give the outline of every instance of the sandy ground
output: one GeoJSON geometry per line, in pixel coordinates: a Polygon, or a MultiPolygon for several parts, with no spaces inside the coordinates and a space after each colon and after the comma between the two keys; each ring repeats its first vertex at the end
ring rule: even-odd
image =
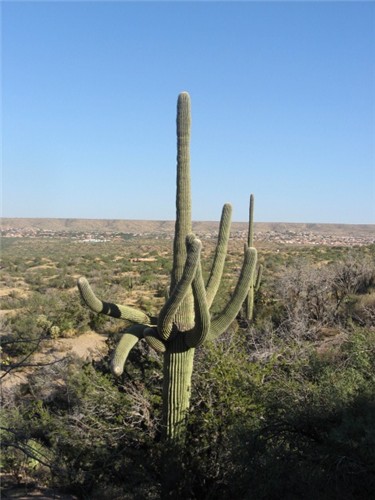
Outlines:
{"type": "Polygon", "coordinates": [[[91,331],[83,334],[78,337],[76,337],[65,339],[59,339],[57,343],[65,351],[69,352],[69,351],[86,360],[98,359],[103,356],[103,354],[107,352],[107,348],[106,344],[107,336],[105,335],[96,333],[91,331]]]}
{"type": "MultiPolygon", "coordinates": [[[[106,344],[107,336],[91,331],[83,334],[77,337],[57,339],[44,348],[42,352],[37,353],[27,361],[34,364],[50,363],[63,358],[70,353],[74,354],[86,361],[100,359],[109,351],[106,344]]],[[[28,374],[32,372],[33,368],[29,367],[21,370],[15,370],[4,377],[1,381],[1,386],[2,390],[6,390],[18,385],[26,382],[28,374]]],[[[0,376],[4,373],[0,372],[0,376]]]]}

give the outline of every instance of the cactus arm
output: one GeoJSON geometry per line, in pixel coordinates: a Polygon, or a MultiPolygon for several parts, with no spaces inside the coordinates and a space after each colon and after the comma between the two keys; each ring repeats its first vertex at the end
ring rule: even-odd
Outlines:
{"type": "MultiPolygon", "coordinates": [[[[244,305],[244,310],[245,318],[249,321],[253,321],[254,311],[254,296],[260,285],[261,275],[262,277],[263,266],[260,266],[257,271],[254,267],[254,272],[250,284],[248,294],[245,300],[244,305]]],[[[248,237],[248,246],[251,247],[253,246],[254,236],[254,196],[253,194],[250,195],[249,214],[248,237]]]]}
{"type": "Polygon", "coordinates": [[[256,264],[257,256],[257,252],[255,248],[246,248],[244,260],[239,279],[233,294],[230,300],[224,309],[224,311],[211,321],[211,327],[207,338],[210,340],[215,338],[223,333],[227,329],[238,313],[247,295],[256,264]]]}
{"type": "Polygon", "coordinates": [[[149,316],[140,310],[130,307],[107,302],[105,302],[96,297],[86,278],[80,277],[78,280],[78,287],[82,298],[88,307],[94,312],[107,315],[109,316],[126,320],[132,323],[142,323],[149,324],[150,320],[149,316]]]}
{"type": "Polygon", "coordinates": [[[245,307],[245,318],[248,322],[253,320],[254,312],[254,291],[253,280],[254,278],[252,277],[249,288],[247,296],[244,303],[245,307]]]}
{"type": "Polygon", "coordinates": [[[199,263],[192,285],[194,301],[195,319],[195,325],[193,329],[185,333],[185,344],[189,347],[197,347],[203,344],[209,332],[211,320],[206,295],[201,266],[199,263]]]}
{"type": "MultiPolygon", "coordinates": [[[[254,304],[254,275],[256,271],[254,267],[254,271],[250,282],[249,290],[244,302],[244,307],[245,319],[250,322],[253,318],[254,304]]],[[[250,241],[250,224],[249,226],[248,241],[250,241]]],[[[245,244],[245,252],[247,247],[246,242],[245,244]]]]}
{"type": "MultiPolygon", "coordinates": [[[[248,293],[245,303],[245,309],[246,319],[250,321],[253,319],[254,311],[254,277],[256,271],[254,267],[254,272],[252,276],[248,293]]],[[[252,193],[250,196],[249,211],[249,215],[248,238],[248,247],[253,247],[254,231],[254,223],[253,225],[254,217],[254,195],[252,193]]]]}
{"type": "Polygon", "coordinates": [[[230,229],[232,209],[231,204],[225,204],[223,208],[222,213],[219,230],[218,241],[215,253],[215,256],[206,288],[206,292],[208,307],[211,306],[219,287],[224,267],[230,233],[230,229]]]}
{"type": "Polygon", "coordinates": [[[130,351],[135,345],[139,340],[143,338],[143,333],[147,326],[148,325],[144,325],[139,324],[133,325],[127,328],[116,348],[112,357],[111,364],[111,370],[114,375],[119,376],[123,373],[125,363],[130,351]]]}
{"type": "Polygon", "coordinates": [[[186,239],[187,256],[183,273],[179,281],[175,286],[167,301],[160,312],[158,320],[158,330],[160,337],[164,340],[168,340],[171,334],[175,316],[184,299],[189,291],[195,275],[199,261],[201,248],[202,245],[200,240],[193,235],[189,235],[186,239]]]}
{"type": "Polygon", "coordinates": [[[253,247],[254,231],[254,195],[252,194],[250,196],[249,213],[249,217],[248,238],[248,247],[253,247]]]}
{"type": "Polygon", "coordinates": [[[258,266],[257,276],[256,278],[254,287],[255,291],[258,291],[260,287],[262,277],[263,273],[264,266],[262,264],[258,266]]]}
{"type": "Polygon", "coordinates": [[[254,268],[254,274],[251,281],[249,290],[248,295],[245,301],[245,316],[248,321],[252,321],[254,317],[254,308],[255,292],[259,290],[260,285],[263,271],[263,265],[260,265],[256,271],[254,268]],[[255,276],[256,273],[256,278],[255,276]]]}
{"type": "Polygon", "coordinates": [[[144,331],[143,330],[143,335],[148,345],[154,349],[156,351],[160,353],[164,353],[166,350],[166,345],[159,335],[156,328],[146,327],[144,331]]]}
{"type": "Polygon", "coordinates": [[[103,312],[103,302],[96,297],[86,278],[80,277],[77,282],[81,297],[89,308],[94,312],[99,313],[103,312]]]}

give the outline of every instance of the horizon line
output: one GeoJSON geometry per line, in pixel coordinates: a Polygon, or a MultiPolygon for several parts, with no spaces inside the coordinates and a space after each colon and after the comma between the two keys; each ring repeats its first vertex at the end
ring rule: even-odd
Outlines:
{"type": "MultiPolygon", "coordinates": [[[[122,221],[145,222],[165,222],[174,223],[176,219],[155,219],[111,218],[102,217],[98,218],[92,217],[51,217],[43,216],[45,217],[15,216],[17,217],[9,216],[0,216],[0,220],[9,219],[26,219],[30,220],[34,219],[49,220],[47,219],[56,220],[65,220],[110,221],[122,221]]],[[[271,221],[264,221],[260,220],[258,221],[254,221],[254,224],[310,224],[333,225],[344,225],[367,226],[375,226],[375,222],[322,222],[316,221],[312,222],[306,221],[279,221],[275,220],[271,221]]],[[[208,223],[219,223],[220,219],[215,220],[205,219],[193,219],[191,223],[197,223],[201,222],[208,223]]],[[[248,224],[248,220],[233,220],[232,223],[248,224]]]]}

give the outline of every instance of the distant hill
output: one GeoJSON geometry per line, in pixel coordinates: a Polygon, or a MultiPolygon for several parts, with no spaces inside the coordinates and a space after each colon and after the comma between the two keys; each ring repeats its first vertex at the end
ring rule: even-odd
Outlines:
{"type": "MultiPolygon", "coordinates": [[[[20,229],[32,228],[60,232],[78,232],[85,231],[135,233],[174,233],[174,221],[127,220],[103,219],[25,218],[1,218],[1,225],[5,228],[10,227],[20,229]]],[[[370,237],[375,235],[375,224],[339,224],[305,223],[259,222],[255,222],[255,232],[262,233],[272,231],[279,233],[284,233],[288,231],[299,232],[309,232],[323,235],[327,234],[340,236],[370,237]]],[[[217,231],[219,225],[219,221],[193,221],[193,230],[197,233],[206,233],[217,231]]],[[[232,222],[232,232],[247,230],[247,222],[232,222]]]]}

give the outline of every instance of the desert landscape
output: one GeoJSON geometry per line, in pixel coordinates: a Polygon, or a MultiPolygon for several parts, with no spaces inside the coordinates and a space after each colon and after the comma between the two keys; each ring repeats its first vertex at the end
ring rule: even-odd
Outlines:
{"type": "MultiPolygon", "coordinates": [[[[89,240],[124,237],[144,237],[173,238],[175,221],[112,220],[96,219],[8,218],[1,218],[1,225],[2,237],[65,237],[89,240]]],[[[254,222],[255,237],[258,242],[280,242],[302,244],[354,245],[369,244],[375,242],[375,224],[332,224],[310,223],[254,222]]],[[[217,238],[219,221],[193,221],[193,230],[198,237],[205,239],[217,238]]],[[[248,229],[248,222],[232,222],[231,237],[242,239],[246,236],[248,229]]]]}
{"type": "MultiPolygon", "coordinates": [[[[173,222],[42,219],[2,219],[1,298],[1,362],[3,498],[110,498],[159,498],[161,485],[159,448],[163,370],[161,356],[143,342],[131,352],[123,375],[119,379],[110,374],[109,366],[116,344],[123,334],[127,322],[93,313],[84,305],[77,289],[77,278],[86,276],[98,297],[157,315],[166,299],[172,260],[173,222]],[[111,483],[97,475],[98,463],[111,483]],[[143,466],[144,452],[151,456],[147,470],[143,466]],[[119,471],[110,464],[115,453],[119,471]],[[127,471],[136,470],[139,480],[127,471]]],[[[205,482],[200,473],[202,463],[213,484],[207,486],[204,495],[211,495],[218,474],[227,483],[220,498],[250,482],[259,495],[264,484],[246,475],[234,485],[224,462],[243,474],[249,461],[260,476],[271,469],[276,475],[281,464],[273,459],[275,446],[285,462],[284,470],[289,470],[291,460],[300,464],[302,477],[313,471],[317,478],[327,478],[326,461],[336,465],[333,477],[352,491],[360,491],[363,498],[372,487],[371,457],[364,454],[371,441],[362,441],[369,427],[355,418],[359,404],[362,417],[373,423],[373,401],[365,395],[373,385],[375,318],[375,263],[374,225],[256,224],[254,239],[263,273],[255,295],[253,320],[247,320],[243,308],[222,338],[197,349],[192,405],[188,428],[191,443],[199,435],[200,445],[187,446],[183,453],[190,466],[181,484],[188,489],[192,483],[199,492],[205,482]],[[247,441],[267,438],[270,429],[283,444],[269,440],[266,449],[246,446],[247,441]],[[347,483],[347,469],[356,471],[359,463],[365,481],[347,483]],[[306,457],[302,463],[296,454],[290,455],[290,446],[304,451],[306,457]],[[349,465],[341,462],[342,449],[352,460],[349,465]],[[325,436],[326,442],[315,441],[315,432],[325,436]],[[240,439],[241,445],[233,446],[233,439],[240,439]],[[357,438],[348,438],[348,433],[356,433],[357,438]],[[233,381],[228,390],[227,377],[233,381]],[[196,469],[197,455],[201,464],[196,469]]],[[[211,311],[212,317],[221,313],[231,296],[240,271],[247,224],[235,223],[231,230],[222,281],[211,311]]],[[[200,222],[193,224],[203,243],[203,277],[207,280],[218,236],[218,223],[200,222]]]]}

